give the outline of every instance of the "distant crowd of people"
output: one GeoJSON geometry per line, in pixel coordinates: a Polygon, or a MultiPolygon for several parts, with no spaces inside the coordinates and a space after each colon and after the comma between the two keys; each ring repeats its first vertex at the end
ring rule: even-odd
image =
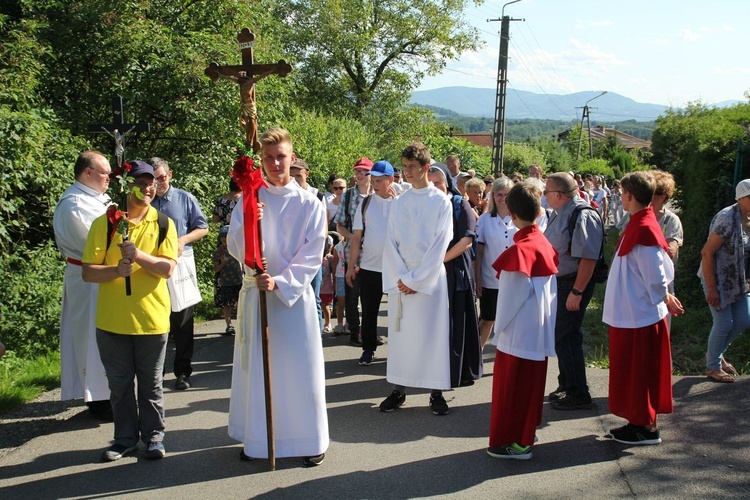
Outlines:
{"type": "MultiPolygon", "coordinates": [[[[322,335],[334,338],[344,334],[361,352],[356,363],[368,367],[385,341],[376,325],[384,293],[387,297],[387,381],[393,385],[378,410],[389,414],[406,403],[408,388],[429,389],[429,411],[442,417],[450,412],[443,391],[473,385],[483,374],[482,350],[489,341],[496,346],[488,454],[496,459],[530,459],[546,396],[554,410],[573,411],[594,407],[585,372],[582,323],[597,283],[607,281],[602,320],[609,325],[610,411],[627,422],[609,433],[615,441],[633,445],[661,443],[656,415],[672,412],[670,317],[684,312],[674,293],[674,265],[683,239],[681,221],[668,207],[676,185],[667,172],[632,172],[608,186],[601,177],[562,172],[545,175],[539,165],[530,165],[528,173],[482,177],[462,169],[458,155],[435,163],[425,145],[415,142],[401,152],[400,169],[385,160],[356,159],[350,181],[332,174],[323,192],[307,183],[311,167],[295,154],[289,132],[273,128],[262,135],[260,156],[265,183],[257,192],[265,270],[259,273],[246,265],[246,252],[254,248],[246,225],[254,213],[236,182],[216,201],[211,220],[221,226],[213,257],[214,301],[235,341],[228,427],[229,436],[242,443],[241,459],[267,458],[259,295],[266,292],[277,457],[301,457],[307,467],[322,464],[329,444],[322,335]],[[623,231],[611,261],[603,256],[606,224],[623,231]],[[548,358],[558,357],[558,386],[544,396],[548,358]]],[[[170,185],[174,173],[162,158],[127,162],[114,172],[106,158],[96,151],[82,152],[74,168],[76,180],[64,194],[54,213],[55,238],[66,263],[61,326],[62,399],[84,398],[93,416],[114,422],[114,442],[101,457],[111,462],[135,451],[143,440],[147,459],[165,457],[163,378],[167,338],[175,338],[175,390],[191,388],[196,277],[192,245],[207,234],[209,225],[194,195],[170,185]],[[116,208],[106,192],[111,181],[124,186],[124,198],[116,208]]],[[[737,203],[714,218],[700,273],[714,320],[706,358],[707,376],[719,382],[732,382],[737,371],[722,356],[733,339],[750,325],[750,290],[745,275],[750,247],[750,179],[737,185],[737,203]]]]}

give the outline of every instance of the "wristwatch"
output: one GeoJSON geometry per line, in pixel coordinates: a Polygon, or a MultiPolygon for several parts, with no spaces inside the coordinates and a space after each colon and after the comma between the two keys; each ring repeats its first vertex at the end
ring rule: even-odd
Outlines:
{"type": "Polygon", "coordinates": [[[583,292],[576,289],[577,288],[572,288],[571,291],[572,294],[576,296],[582,296],[583,292]]]}

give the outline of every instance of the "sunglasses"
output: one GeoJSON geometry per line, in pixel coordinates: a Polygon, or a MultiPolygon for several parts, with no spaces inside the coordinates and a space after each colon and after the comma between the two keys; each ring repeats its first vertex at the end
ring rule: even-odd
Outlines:
{"type": "Polygon", "coordinates": [[[343,186],[334,186],[332,189],[335,191],[343,190],[346,188],[343,186]]]}

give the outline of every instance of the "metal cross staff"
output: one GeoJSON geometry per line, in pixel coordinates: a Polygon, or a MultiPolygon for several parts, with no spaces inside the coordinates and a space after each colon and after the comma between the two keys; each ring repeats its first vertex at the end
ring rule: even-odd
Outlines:
{"type": "MultiPolygon", "coordinates": [[[[255,36],[249,29],[244,28],[237,37],[242,55],[242,65],[220,66],[216,63],[210,63],[204,73],[214,81],[220,78],[236,82],[240,85],[241,102],[240,121],[246,133],[245,145],[256,153],[260,150],[260,144],[258,140],[257,111],[255,100],[255,83],[269,75],[275,74],[284,77],[292,71],[291,65],[284,60],[280,60],[275,64],[255,64],[253,58],[253,47],[255,43],[255,36]]],[[[261,333],[263,360],[268,458],[269,470],[275,470],[275,443],[274,439],[270,363],[270,357],[268,335],[268,322],[266,296],[265,291],[259,290],[261,333]]],[[[265,260],[255,268],[256,275],[265,272],[265,260]]],[[[258,241],[262,243],[262,229],[259,219],[257,225],[258,241]]],[[[244,223],[248,223],[247,214],[244,223]]]]}

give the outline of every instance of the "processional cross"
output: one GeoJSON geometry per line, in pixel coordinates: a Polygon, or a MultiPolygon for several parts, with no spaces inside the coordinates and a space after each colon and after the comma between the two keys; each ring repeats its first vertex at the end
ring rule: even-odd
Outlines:
{"type": "Polygon", "coordinates": [[[246,133],[246,147],[252,147],[254,154],[261,148],[258,140],[257,119],[257,111],[255,99],[255,83],[268,76],[275,74],[284,77],[292,71],[292,66],[283,59],[274,64],[254,64],[253,47],[255,43],[255,36],[248,28],[244,28],[237,37],[242,56],[242,65],[220,66],[212,61],[205,70],[205,74],[214,81],[220,78],[237,82],[240,86],[241,101],[240,122],[246,133]]]}
{"type": "Polygon", "coordinates": [[[115,155],[118,167],[122,166],[124,154],[124,139],[130,132],[150,132],[150,123],[124,123],[124,117],[122,100],[122,96],[116,95],[112,97],[113,120],[111,124],[93,124],[89,125],[89,133],[105,133],[115,140],[115,155]]]}

